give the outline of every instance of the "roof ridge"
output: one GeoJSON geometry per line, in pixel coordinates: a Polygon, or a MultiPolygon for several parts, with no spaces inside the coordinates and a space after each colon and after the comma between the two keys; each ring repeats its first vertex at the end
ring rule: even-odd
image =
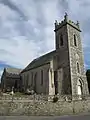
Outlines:
{"type": "Polygon", "coordinates": [[[28,64],[28,66],[24,69],[23,69],[21,73],[27,70],[35,68],[37,65],[38,67],[43,64],[49,63],[50,59],[54,54],[55,51],[56,53],[56,50],[54,50],[41,56],[37,58],[30,62],[30,64],[28,64]],[[45,60],[46,56],[48,56],[47,59],[46,58],[45,60]]]}

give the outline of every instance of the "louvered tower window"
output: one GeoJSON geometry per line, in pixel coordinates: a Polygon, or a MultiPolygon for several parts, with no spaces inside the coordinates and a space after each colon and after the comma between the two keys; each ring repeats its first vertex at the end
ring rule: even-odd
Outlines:
{"type": "Polygon", "coordinates": [[[74,45],[77,46],[76,37],[75,33],[74,36],[74,45]]]}

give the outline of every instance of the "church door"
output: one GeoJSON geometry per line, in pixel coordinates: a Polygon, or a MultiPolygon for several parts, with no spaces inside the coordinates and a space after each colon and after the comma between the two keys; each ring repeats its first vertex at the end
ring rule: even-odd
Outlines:
{"type": "Polygon", "coordinates": [[[80,99],[83,99],[81,98],[82,92],[82,84],[80,80],[78,80],[78,83],[77,88],[78,86],[77,91],[80,99]]]}

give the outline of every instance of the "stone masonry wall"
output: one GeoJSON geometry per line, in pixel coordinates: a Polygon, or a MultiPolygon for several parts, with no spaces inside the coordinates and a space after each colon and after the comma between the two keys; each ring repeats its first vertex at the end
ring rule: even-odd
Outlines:
{"type": "Polygon", "coordinates": [[[78,81],[80,80],[82,83],[82,87],[83,85],[82,90],[82,94],[88,94],[88,86],[85,73],[84,66],[84,60],[83,56],[82,43],[80,35],[80,32],[76,29],[73,27],[69,25],[67,25],[68,38],[69,50],[70,65],[71,75],[72,90],[72,95],[74,95],[78,94],[77,85],[78,81]],[[77,44],[75,47],[74,40],[74,34],[76,37],[76,44],[77,44]],[[79,71],[78,73],[77,62],[79,65],[79,71]]]}
{"type": "Polygon", "coordinates": [[[64,115],[74,114],[85,113],[90,112],[90,98],[89,100],[87,99],[88,100],[68,101],[59,101],[55,103],[54,103],[51,101],[44,101],[40,100],[42,101],[34,100],[32,101],[24,99],[25,100],[15,100],[15,98],[12,102],[12,98],[11,100],[0,100],[0,115],[30,115],[28,116],[35,115],[40,115],[44,116],[47,115],[45,116],[55,115],[53,116],[57,115],[55,116],[64,115]]]}

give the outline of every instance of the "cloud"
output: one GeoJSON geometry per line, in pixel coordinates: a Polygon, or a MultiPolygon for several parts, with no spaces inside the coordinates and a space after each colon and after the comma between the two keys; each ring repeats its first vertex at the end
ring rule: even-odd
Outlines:
{"type": "Polygon", "coordinates": [[[82,31],[83,31],[81,35],[83,40],[83,45],[85,57],[85,62],[86,66],[90,66],[90,62],[86,59],[90,59],[89,55],[87,55],[87,51],[88,52],[90,48],[89,46],[90,42],[89,38],[90,24],[89,25],[90,18],[90,14],[89,16],[88,12],[90,9],[90,1],[88,0],[68,0],[45,0],[44,2],[41,0],[0,0],[0,61],[4,62],[3,66],[8,65],[13,66],[19,68],[23,68],[35,58],[41,55],[54,49],[55,49],[55,43],[54,26],[54,21],[56,20],[61,21],[65,12],[68,12],[69,16],[72,20],[79,20],[82,31]]]}
{"type": "MultiPolygon", "coordinates": [[[[37,54],[36,49],[38,51],[40,48],[37,42],[37,46],[33,41],[33,40],[28,41],[28,40],[23,37],[18,36],[18,38],[12,38],[12,40],[15,40],[16,44],[15,46],[14,43],[11,47],[11,45],[8,45],[8,49],[7,47],[3,49],[5,49],[6,50],[1,49],[0,60],[2,60],[3,62],[3,60],[7,62],[7,64],[13,65],[14,67],[14,65],[19,66],[21,65],[21,67],[24,66],[22,67],[26,66],[26,64],[32,60],[36,55],[37,57],[37,54]]],[[[1,45],[4,46],[4,43],[1,45]]]]}
{"type": "Polygon", "coordinates": [[[18,9],[20,8],[16,6],[15,3],[10,0],[0,0],[0,3],[3,4],[8,7],[12,10],[18,13],[23,20],[27,20],[27,18],[24,13],[23,13],[21,9],[18,9]]]}
{"type": "Polygon", "coordinates": [[[58,13],[59,13],[62,14],[60,13],[65,14],[65,10],[67,13],[69,10],[69,4],[68,0],[58,0],[58,4],[57,5],[58,9],[58,13]]]}

